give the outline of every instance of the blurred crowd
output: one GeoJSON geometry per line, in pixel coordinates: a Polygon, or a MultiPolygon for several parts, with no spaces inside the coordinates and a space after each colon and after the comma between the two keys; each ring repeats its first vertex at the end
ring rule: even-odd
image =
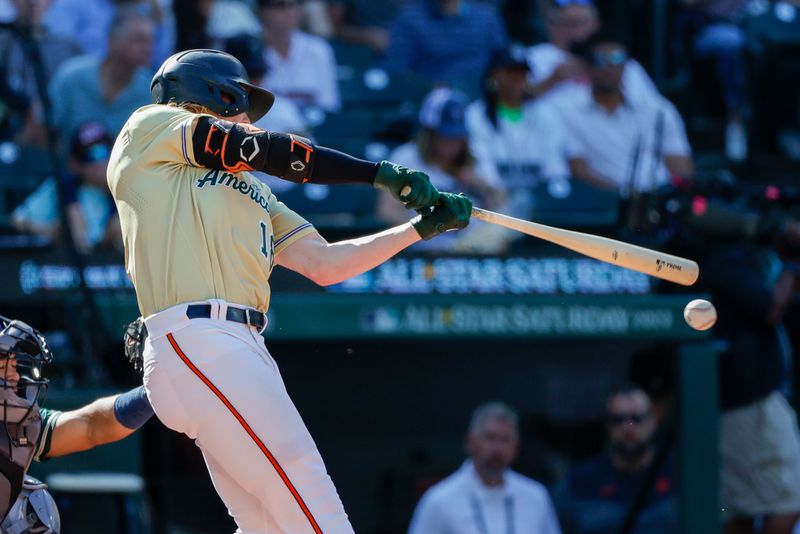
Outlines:
{"type": "MultiPolygon", "coordinates": [[[[276,107],[257,125],[266,129],[308,135],[320,143],[369,159],[385,158],[427,171],[438,188],[468,192],[480,206],[527,218],[548,209],[580,210],[587,197],[608,199],[605,210],[618,210],[617,202],[694,175],[696,167],[685,121],[672,101],[683,102],[680,90],[666,98],[641,63],[632,57],[629,33],[613,22],[604,26],[600,13],[604,3],[587,0],[547,0],[511,1],[448,0],[363,2],[355,0],[222,0],[197,2],[176,0],[3,0],[0,13],[7,20],[0,35],[1,100],[0,131],[5,163],[57,145],[66,182],[103,189],[86,178],[70,156],[77,130],[99,123],[113,140],[132,110],[150,102],[149,85],[154,69],[173,51],[190,48],[220,48],[241,59],[253,81],[278,95],[276,107]],[[515,18],[522,14],[533,17],[522,31],[515,18]]],[[[680,32],[668,41],[679,64],[677,78],[687,64],[713,67],[717,79],[702,90],[724,104],[716,142],[703,150],[724,154],[728,165],[747,160],[751,147],[774,146],[786,160],[800,159],[797,90],[796,65],[778,52],[796,43],[800,28],[796,1],[682,0],[671,5],[665,25],[680,32]],[[748,75],[762,71],[769,57],[769,89],[784,98],[778,108],[754,98],[764,83],[747,82],[748,75]],[[759,143],[750,142],[748,132],[756,132],[759,143]]],[[[55,210],[42,211],[38,221],[27,206],[59,189],[46,179],[32,199],[6,198],[2,226],[54,237],[55,210]]],[[[66,194],[66,201],[83,206],[74,210],[76,240],[85,251],[97,244],[116,242],[95,225],[113,224],[113,217],[89,216],[83,195],[66,194]]],[[[508,250],[514,236],[495,231],[478,240],[467,232],[458,239],[442,240],[434,245],[439,251],[499,253],[508,250]]],[[[370,214],[383,224],[401,221],[409,215],[379,196],[370,214]]],[[[687,85],[682,94],[698,89],[687,85]]]]}
{"type": "MultiPolygon", "coordinates": [[[[385,159],[425,171],[440,191],[465,191],[477,205],[527,219],[541,219],[549,210],[570,214],[577,225],[601,226],[585,213],[610,213],[613,229],[633,240],[653,239],[699,260],[706,275],[701,288],[718,302],[721,351],[723,497],[730,532],[789,532],[800,513],[800,454],[795,417],[783,394],[791,391],[792,340],[782,321],[800,285],[800,224],[794,211],[800,198],[787,193],[797,186],[796,164],[800,153],[800,0],[672,0],[663,13],[662,71],[655,77],[633,56],[650,29],[641,21],[601,20],[618,2],[581,0],[0,0],[0,195],[0,235],[36,235],[47,242],[58,241],[66,224],[75,249],[83,254],[103,247],[121,251],[119,224],[104,177],[113,140],[133,110],[150,103],[150,84],[155,68],[177,49],[219,48],[241,59],[252,81],[278,95],[274,108],[257,125],[265,129],[311,136],[319,143],[370,159],[385,159]],[[779,163],[782,186],[761,188],[746,175],[766,158],[779,163]],[[709,173],[729,188],[699,187],[709,173]],[[38,174],[25,190],[16,183],[33,168],[38,174]]],[[[607,399],[609,452],[571,470],[550,495],[538,483],[509,471],[517,446],[517,416],[510,407],[494,403],[477,409],[467,433],[468,462],[424,496],[414,516],[411,532],[467,532],[447,525],[471,524],[474,532],[608,532],[625,519],[626,507],[655,459],[654,437],[660,417],[645,392],[632,386],[614,393],[607,399]],[[525,516],[511,514],[514,498],[532,503],[525,516]]],[[[416,246],[418,251],[499,254],[515,249],[517,237],[484,224],[416,246]]],[[[672,532],[676,519],[670,456],[655,465],[653,494],[639,516],[640,532],[672,532]]],[[[405,221],[412,215],[379,194],[363,214],[383,226],[405,221]]],[[[328,194],[318,188],[302,194],[268,176],[261,177],[279,194],[311,205],[328,194]]],[[[305,214],[314,209],[291,205],[305,214]]]]}

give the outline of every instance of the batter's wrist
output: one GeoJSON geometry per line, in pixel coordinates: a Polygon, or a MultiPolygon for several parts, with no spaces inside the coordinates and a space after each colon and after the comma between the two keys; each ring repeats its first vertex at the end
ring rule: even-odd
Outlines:
{"type": "Polygon", "coordinates": [[[134,430],[139,428],[152,417],[154,413],[153,409],[147,397],[144,386],[140,386],[131,390],[116,397],[114,401],[114,415],[118,422],[125,427],[134,430]]]}

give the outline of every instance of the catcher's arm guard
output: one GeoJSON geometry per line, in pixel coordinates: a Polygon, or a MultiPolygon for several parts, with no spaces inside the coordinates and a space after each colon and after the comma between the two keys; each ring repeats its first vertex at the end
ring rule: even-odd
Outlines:
{"type": "Polygon", "coordinates": [[[126,327],[124,335],[124,352],[127,359],[131,364],[136,372],[143,373],[143,358],[144,342],[147,336],[147,329],[141,316],[126,327]]]}

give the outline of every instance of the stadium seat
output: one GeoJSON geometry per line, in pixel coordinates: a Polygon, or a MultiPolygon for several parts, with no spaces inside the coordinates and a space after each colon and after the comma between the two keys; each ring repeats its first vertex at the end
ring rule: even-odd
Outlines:
{"type": "Polygon", "coordinates": [[[430,80],[407,74],[402,75],[391,73],[379,68],[371,68],[364,70],[356,69],[340,71],[339,83],[342,100],[344,106],[382,105],[387,106],[394,105],[404,102],[410,102],[419,103],[432,87],[430,80]]]}
{"type": "Polygon", "coordinates": [[[19,147],[11,143],[4,143],[0,148],[0,230],[8,230],[10,212],[38,187],[41,182],[51,173],[50,160],[46,152],[34,147],[19,147]]]}
{"type": "Polygon", "coordinates": [[[329,41],[333,49],[337,64],[337,68],[345,73],[352,70],[365,70],[371,67],[375,62],[376,57],[374,52],[368,46],[349,43],[334,38],[329,41]]]}
{"type": "Polygon", "coordinates": [[[336,185],[304,184],[306,185],[293,187],[280,193],[280,200],[292,209],[299,213],[318,228],[347,228],[351,229],[370,228],[375,226],[375,215],[376,191],[371,187],[363,185],[336,185]]]}
{"type": "Polygon", "coordinates": [[[540,223],[557,226],[580,227],[611,227],[617,223],[619,216],[619,197],[616,192],[603,190],[588,185],[578,180],[574,179],[559,185],[542,184],[534,188],[532,192],[534,199],[534,219],[540,223]]]}

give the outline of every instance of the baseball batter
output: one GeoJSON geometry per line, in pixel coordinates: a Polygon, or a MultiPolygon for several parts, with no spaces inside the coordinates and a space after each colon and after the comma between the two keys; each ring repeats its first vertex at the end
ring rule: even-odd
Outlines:
{"type": "Polygon", "coordinates": [[[208,50],[181,52],[166,60],[152,81],[154,104],[137,110],[129,119],[115,143],[108,171],[109,185],[118,207],[125,245],[126,263],[149,334],[144,350],[144,384],[156,414],[164,424],[197,440],[216,488],[242,533],[348,533],[353,531],[319,453],[285,389],[276,364],[265,347],[262,337],[270,295],[268,280],[274,265],[281,265],[324,285],[336,283],[375,267],[414,242],[468,225],[472,204],[465,196],[437,192],[425,175],[387,162],[374,163],[356,159],[294,136],[259,130],[249,125],[267,112],[275,97],[249,83],[241,64],[230,55],[208,50]],[[410,222],[371,236],[329,244],[307,221],[277,200],[268,187],[248,173],[256,169],[297,182],[366,183],[386,189],[412,209],[432,208],[410,222]]]}

